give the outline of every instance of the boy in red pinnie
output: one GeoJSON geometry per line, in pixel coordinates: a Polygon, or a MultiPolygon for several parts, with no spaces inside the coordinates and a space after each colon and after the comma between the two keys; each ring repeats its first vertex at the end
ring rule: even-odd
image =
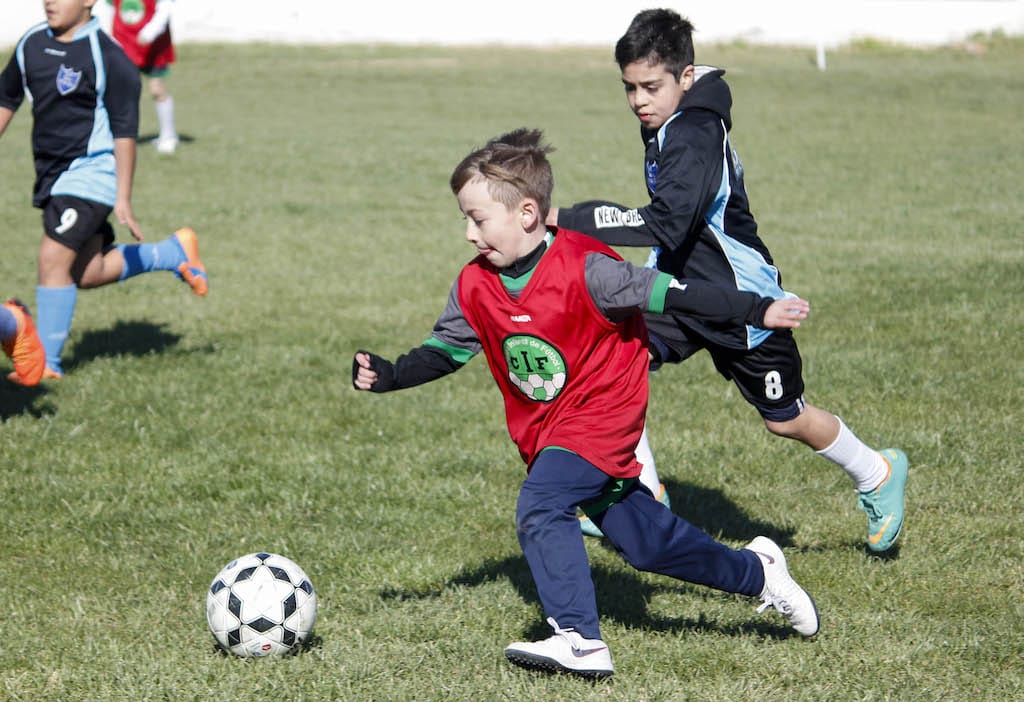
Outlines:
{"type": "Polygon", "coordinates": [[[818,632],[818,613],[809,595],[789,575],[782,550],[767,537],[758,537],[741,550],[731,549],[666,509],[638,479],[641,468],[634,455],[647,408],[648,337],[641,313],[646,310],[669,310],[703,319],[745,321],[759,327],[792,328],[808,315],[809,304],[795,297],[773,300],[700,281],[681,280],[625,262],[611,248],[578,233],[544,225],[554,181],[540,131],[518,130],[495,139],[463,159],[449,183],[467,220],[466,237],[479,254],[462,270],[429,340],[392,362],[363,350],[354,354],[353,383],[356,389],[383,392],[416,386],[454,372],[482,350],[504,399],[508,429],[528,469],[515,509],[518,538],[554,636],[538,642],[514,642],[504,649],[506,657],[517,665],[596,678],[612,675],[614,668],[608,646],[601,640],[595,593],[576,510],[580,507],[604,532],[609,542],[634,568],[761,599],[763,608],[773,605],[802,636],[818,632]]]}
{"type": "Polygon", "coordinates": [[[173,98],[168,92],[165,80],[175,59],[175,51],[171,36],[170,21],[174,5],[173,0],[106,0],[107,4],[113,6],[113,16],[110,24],[112,36],[119,42],[129,58],[148,79],[148,89],[153,99],[159,127],[156,147],[159,153],[170,154],[175,152],[179,139],[175,124],[173,98]]]}

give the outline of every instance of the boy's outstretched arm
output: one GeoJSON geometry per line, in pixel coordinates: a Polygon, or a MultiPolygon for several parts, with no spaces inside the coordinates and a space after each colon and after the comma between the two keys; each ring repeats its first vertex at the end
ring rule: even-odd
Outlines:
{"type": "Polygon", "coordinates": [[[657,235],[647,223],[638,209],[633,209],[608,201],[593,200],[574,204],[572,207],[551,208],[545,220],[545,224],[581,232],[611,246],[665,246],[674,243],[657,235]]]}
{"type": "Polygon", "coordinates": [[[809,315],[809,303],[799,298],[766,298],[752,292],[740,291],[705,281],[688,279],[672,279],[665,293],[663,309],[652,311],[683,315],[710,322],[725,323],[740,323],[766,329],[796,328],[809,315]]]}
{"type": "Polygon", "coordinates": [[[353,359],[352,380],[355,389],[380,393],[412,387],[432,381],[454,372],[463,366],[482,349],[479,339],[461,311],[458,293],[458,280],[451,288],[446,306],[437,321],[430,337],[421,345],[400,356],[394,363],[364,350],[357,351],[353,359]]]}
{"type": "Polygon", "coordinates": [[[424,345],[413,349],[401,356],[393,363],[375,354],[362,350],[355,352],[352,367],[352,382],[355,389],[380,393],[412,387],[432,381],[454,372],[464,365],[436,347],[424,345]]]}
{"type": "Polygon", "coordinates": [[[587,256],[586,277],[588,290],[597,307],[612,321],[618,321],[630,315],[643,312],[684,316],[712,324],[745,324],[766,329],[796,328],[809,315],[809,302],[795,297],[771,298],[700,279],[677,279],[663,272],[615,259],[603,253],[594,253],[587,256]]]}

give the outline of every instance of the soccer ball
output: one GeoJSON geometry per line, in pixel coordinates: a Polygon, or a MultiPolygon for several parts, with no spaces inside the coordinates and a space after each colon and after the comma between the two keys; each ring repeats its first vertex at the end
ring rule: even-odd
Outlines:
{"type": "Polygon", "coordinates": [[[214,578],[207,594],[206,611],[209,628],[221,648],[240,657],[260,657],[282,655],[294,650],[310,637],[317,615],[317,599],[311,581],[301,567],[286,557],[271,553],[259,552],[243,556],[228,563],[214,578]]]}

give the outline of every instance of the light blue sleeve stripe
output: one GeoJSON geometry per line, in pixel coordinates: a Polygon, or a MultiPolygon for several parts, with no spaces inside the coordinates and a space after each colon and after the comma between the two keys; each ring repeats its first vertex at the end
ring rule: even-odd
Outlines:
{"type": "Polygon", "coordinates": [[[105,106],[105,97],[107,77],[103,60],[102,51],[97,29],[89,35],[90,46],[96,71],[97,93],[96,111],[92,133],[89,140],[88,155],[106,152],[113,152],[113,137],[110,125],[109,115],[105,106]]]}
{"type": "MultiPolygon", "coordinates": [[[[657,269],[658,260],[662,251],[662,247],[658,245],[652,247],[644,264],[645,268],[657,269]]],[[[659,154],[663,146],[666,135],[666,129],[668,125],[682,113],[682,111],[678,111],[671,116],[659,129],[656,135],[658,142],[659,154]]],[[[652,189],[656,191],[656,183],[652,189]]]]}
{"type": "Polygon", "coordinates": [[[15,51],[16,59],[22,74],[23,91],[31,103],[34,99],[28,87],[24,52],[26,43],[29,37],[41,31],[45,30],[48,26],[46,22],[41,22],[28,30],[17,45],[15,51]]]}
{"type": "MultiPolygon", "coordinates": [[[[706,219],[708,225],[714,234],[732,269],[736,286],[741,291],[754,292],[762,296],[776,299],[797,296],[783,290],[778,283],[779,277],[778,269],[766,261],[760,252],[735,240],[724,231],[724,218],[726,205],[731,194],[728,163],[723,160],[722,178],[712,211],[706,219]]],[[[747,346],[752,349],[762,342],[773,332],[747,325],[747,346]]],[[[723,139],[723,159],[728,159],[728,140],[723,139]]]]}

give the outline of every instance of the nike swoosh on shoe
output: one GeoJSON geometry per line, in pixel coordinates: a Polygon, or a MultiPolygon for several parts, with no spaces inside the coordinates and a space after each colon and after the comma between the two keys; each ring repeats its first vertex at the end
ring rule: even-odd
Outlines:
{"type": "Polygon", "coordinates": [[[878,544],[885,534],[894,516],[895,515],[890,514],[883,525],[876,533],[869,536],[869,542],[873,544],[878,544]]]}

